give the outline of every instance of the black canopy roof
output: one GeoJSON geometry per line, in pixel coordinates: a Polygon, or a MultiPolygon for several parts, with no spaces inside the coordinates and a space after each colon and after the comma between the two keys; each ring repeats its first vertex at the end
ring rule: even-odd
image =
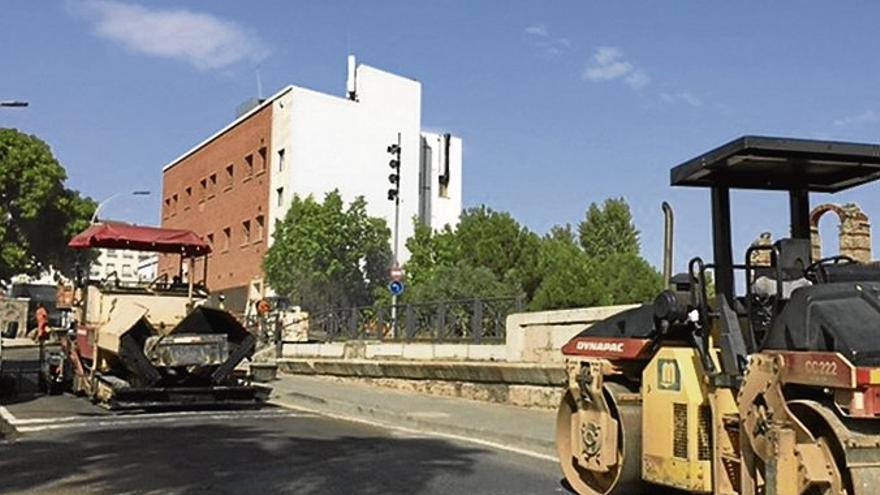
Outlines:
{"type": "Polygon", "coordinates": [[[780,138],[756,136],[743,136],[675,167],[671,171],[671,184],[675,186],[722,187],[750,189],[789,190],[797,189],[818,192],[836,192],[863,184],[880,178],[880,145],[802,139],[780,138]]]}

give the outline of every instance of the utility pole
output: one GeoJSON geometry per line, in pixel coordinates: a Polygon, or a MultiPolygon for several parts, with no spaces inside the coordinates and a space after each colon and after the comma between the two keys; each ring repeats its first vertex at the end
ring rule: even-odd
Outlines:
{"type": "Polygon", "coordinates": [[[404,286],[400,278],[402,273],[399,266],[398,250],[399,248],[399,216],[400,192],[401,148],[401,133],[397,132],[397,144],[392,144],[387,147],[387,152],[392,155],[389,165],[393,172],[387,177],[392,186],[388,191],[388,200],[394,201],[395,207],[394,221],[393,260],[393,265],[391,271],[392,282],[389,286],[392,296],[391,318],[393,335],[396,336],[398,324],[397,319],[397,305],[398,297],[403,291],[404,286]]]}

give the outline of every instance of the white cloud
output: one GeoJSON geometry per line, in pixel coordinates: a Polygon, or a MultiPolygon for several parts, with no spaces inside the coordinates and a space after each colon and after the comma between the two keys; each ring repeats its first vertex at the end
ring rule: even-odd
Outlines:
{"type": "Polygon", "coordinates": [[[669,103],[683,102],[684,103],[694,107],[700,107],[703,103],[702,99],[691,93],[686,91],[675,93],[661,93],[660,97],[664,102],[669,103]]]}
{"type": "Polygon", "coordinates": [[[565,51],[571,47],[571,42],[566,38],[560,38],[552,36],[549,29],[546,24],[541,23],[529,26],[525,28],[525,32],[529,37],[533,45],[548,54],[553,56],[560,55],[565,51]]]}
{"type": "Polygon", "coordinates": [[[647,73],[625,58],[623,52],[615,47],[599,47],[594,52],[591,63],[582,71],[582,79],[593,82],[611,81],[620,79],[632,89],[638,90],[650,83],[650,78],[647,73]]]}
{"type": "Polygon", "coordinates": [[[832,123],[836,126],[841,127],[857,125],[868,123],[877,122],[880,118],[880,114],[878,114],[872,110],[868,110],[859,114],[837,119],[832,123]]]}
{"type": "Polygon", "coordinates": [[[222,68],[244,61],[258,62],[268,55],[268,48],[255,34],[230,21],[208,14],[181,9],[152,9],[133,3],[124,3],[112,0],[88,0],[82,3],[72,4],[73,10],[93,22],[93,31],[95,35],[120,44],[132,52],[186,62],[201,70],[222,68]]]}
{"type": "Polygon", "coordinates": [[[549,33],[546,24],[535,24],[537,25],[530,26],[525,29],[526,33],[530,35],[542,37],[548,37],[549,33]]]}

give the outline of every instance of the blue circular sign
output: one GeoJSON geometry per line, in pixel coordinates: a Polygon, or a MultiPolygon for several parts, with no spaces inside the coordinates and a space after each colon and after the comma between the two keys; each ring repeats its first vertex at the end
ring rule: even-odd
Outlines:
{"type": "Polygon", "coordinates": [[[397,280],[391,282],[388,286],[389,290],[392,295],[399,296],[404,292],[405,287],[404,282],[397,280]]]}

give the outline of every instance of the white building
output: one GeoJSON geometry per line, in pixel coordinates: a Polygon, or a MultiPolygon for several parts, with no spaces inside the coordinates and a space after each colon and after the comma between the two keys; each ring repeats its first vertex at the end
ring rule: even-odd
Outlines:
{"type": "Polygon", "coordinates": [[[108,249],[97,249],[99,257],[91,264],[89,278],[96,280],[109,278],[118,279],[120,283],[131,284],[141,282],[148,282],[153,280],[157,277],[158,254],[126,250],[108,249]]]}
{"type": "Polygon", "coordinates": [[[394,224],[394,202],[388,199],[391,154],[386,151],[389,144],[397,143],[399,133],[401,149],[400,186],[400,217],[401,261],[409,259],[403,241],[412,235],[414,217],[438,230],[448,224],[456,225],[462,209],[462,139],[448,135],[421,131],[421,85],[418,81],[395,75],[355,62],[354,57],[349,57],[347,96],[343,98],[291,85],[263,103],[272,105],[272,162],[269,214],[270,238],[274,219],[283,219],[293,194],[303,197],[313,195],[320,200],[327,191],[338,188],[347,202],[364,195],[371,215],[385,218],[390,229],[394,224]]]}
{"type": "MultiPolygon", "coordinates": [[[[215,248],[208,269],[208,282],[213,291],[223,291],[228,301],[263,292],[261,263],[277,220],[283,219],[294,197],[314,196],[319,202],[329,192],[337,188],[346,202],[364,196],[369,215],[384,218],[389,228],[394,229],[395,203],[389,200],[390,176],[388,145],[401,143],[400,189],[399,258],[402,263],[410,257],[403,243],[414,233],[414,218],[436,229],[457,224],[462,209],[462,140],[447,133],[422,132],[421,83],[356,62],[349,56],[346,92],[341,95],[332,95],[290,85],[275,94],[244,109],[235,120],[164,167],[162,226],[194,230],[215,248]]],[[[160,258],[159,273],[177,273],[170,259],[160,258]]]]}

